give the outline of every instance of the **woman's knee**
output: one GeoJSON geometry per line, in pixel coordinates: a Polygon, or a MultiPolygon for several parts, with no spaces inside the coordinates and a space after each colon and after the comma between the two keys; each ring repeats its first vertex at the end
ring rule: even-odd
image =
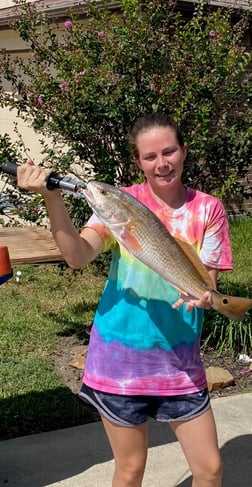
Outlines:
{"type": "Polygon", "coordinates": [[[223,465],[222,460],[220,454],[216,453],[216,455],[212,455],[208,460],[208,462],[197,467],[193,473],[193,477],[199,481],[199,485],[201,485],[200,480],[202,483],[202,485],[206,485],[203,483],[208,481],[209,485],[218,485],[217,482],[221,480],[222,476],[223,469],[223,465]]]}
{"type": "Polygon", "coordinates": [[[129,459],[122,464],[118,464],[115,460],[115,476],[121,479],[126,486],[138,486],[142,485],[142,480],[144,475],[146,460],[147,455],[143,455],[143,456],[136,458],[129,459]]]}

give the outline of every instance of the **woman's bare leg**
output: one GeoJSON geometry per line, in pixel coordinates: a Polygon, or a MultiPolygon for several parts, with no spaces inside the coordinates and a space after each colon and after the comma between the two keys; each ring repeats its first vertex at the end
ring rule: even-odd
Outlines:
{"type": "Polygon", "coordinates": [[[193,476],[192,487],[221,487],[222,483],[222,463],[218,445],[215,421],[213,416],[212,409],[210,409],[200,416],[191,420],[178,422],[171,422],[170,426],[176,435],[179,442],[184,452],[193,476]]]}
{"type": "Polygon", "coordinates": [[[113,478],[112,487],[141,487],[146,463],[148,446],[148,442],[147,423],[134,427],[125,427],[114,424],[102,416],[101,418],[114,455],[115,465],[115,469],[113,478]]]}

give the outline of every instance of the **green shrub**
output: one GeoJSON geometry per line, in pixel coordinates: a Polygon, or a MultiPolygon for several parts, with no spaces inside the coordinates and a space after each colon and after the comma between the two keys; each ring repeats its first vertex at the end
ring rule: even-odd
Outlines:
{"type": "MultiPolygon", "coordinates": [[[[220,355],[224,350],[235,357],[239,353],[245,353],[251,356],[252,350],[252,310],[247,312],[242,322],[237,322],[229,319],[211,309],[205,313],[205,317],[202,338],[202,348],[205,349],[212,347],[220,355]]],[[[236,219],[230,223],[234,265],[234,270],[230,272],[221,273],[219,281],[218,290],[227,294],[248,297],[252,297],[252,258],[251,249],[252,221],[251,217],[244,219],[236,219]]]]}
{"type": "Polygon", "coordinates": [[[136,118],[144,113],[157,110],[168,112],[182,128],[190,147],[184,179],[191,185],[227,198],[230,193],[245,191],[238,183],[238,179],[245,174],[251,161],[251,75],[248,71],[251,55],[244,45],[244,39],[249,27],[250,11],[238,12],[233,9],[210,8],[204,0],[195,6],[191,18],[186,18],[178,11],[177,2],[172,0],[155,0],[147,2],[128,0],[120,1],[120,15],[109,8],[109,3],[105,2],[98,8],[95,1],[87,1],[86,23],[82,23],[83,7],[76,13],[69,12],[68,19],[63,26],[52,22],[45,13],[38,12],[35,5],[23,0],[19,1],[19,16],[13,27],[30,47],[32,55],[30,60],[13,59],[3,52],[1,58],[1,76],[12,84],[13,94],[0,92],[0,103],[17,109],[20,117],[25,118],[40,134],[53,136],[57,143],[53,148],[44,143],[44,157],[48,164],[63,174],[67,173],[72,162],[77,159],[85,169],[87,178],[93,172],[96,178],[110,183],[129,184],[137,177],[136,169],[132,166],[127,139],[128,132],[136,118]],[[62,149],[64,143],[70,149],[65,153],[62,149]]]}

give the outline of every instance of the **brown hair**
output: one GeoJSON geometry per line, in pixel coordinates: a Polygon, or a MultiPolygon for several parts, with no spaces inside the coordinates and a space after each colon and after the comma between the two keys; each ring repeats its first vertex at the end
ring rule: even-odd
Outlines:
{"type": "Polygon", "coordinates": [[[141,133],[146,131],[154,127],[170,127],[175,132],[178,143],[182,148],[184,145],[184,140],[181,132],[179,128],[173,120],[166,114],[157,112],[152,113],[148,114],[141,117],[136,120],[130,133],[128,138],[133,158],[137,160],[139,156],[136,142],[137,136],[141,133]]]}

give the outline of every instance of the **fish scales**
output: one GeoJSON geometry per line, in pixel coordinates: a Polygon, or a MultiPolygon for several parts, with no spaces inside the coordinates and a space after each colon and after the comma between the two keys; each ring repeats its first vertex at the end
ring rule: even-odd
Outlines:
{"type": "Polygon", "coordinates": [[[119,188],[97,181],[89,181],[83,191],[84,196],[96,215],[109,229],[116,239],[128,252],[160,275],[182,293],[199,299],[207,289],[211,292],[213,303],[213,308],[227,317],[238,321],[244,318],[245,312],[252,307],[252,299],[231,296],[219,293],[213,289],[211,279],[204,265],[192,247],[187,243],[179,240],[172,236],[168,230],[152,211],[134,197],[119,188]]]}
{"type": "MultiPolygon", "coordinates": [[[[118,242],[125,247],[128,252],[151,268],[168,281],[185,294],[190,294],[197,297],[201,297],[206,288],[193,264],[188,259],[175,240],[162,223],[150,210],[128,193],[124,193],[127,206],[121,214],[121,221],[126,221],[122,217],[127,211],[129,215],[126,227],[128,231],[121,232],[117,226],[113,227],[108,221],[107,223],[118,242]],[[131,231],[131,236],[135,236],[140,246],[134,245],[134,241],[126,238],[131,231]]],[[[117,201],[117,222],[120,218],[119,214],[120,203],[117,201]]]]}

